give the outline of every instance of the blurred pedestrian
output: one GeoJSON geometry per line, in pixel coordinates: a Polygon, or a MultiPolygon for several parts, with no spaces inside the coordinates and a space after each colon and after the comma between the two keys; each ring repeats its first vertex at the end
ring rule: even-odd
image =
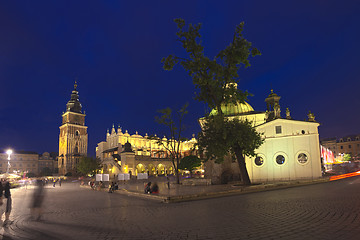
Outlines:
{"type": "Polygon", "coordinates": [[[169,190],[170,188],[170,180],[168,176],[166,177],[167,179],[167,186],[169,190]]]}
{"type": "Polygon", "coordinates": [[[59,185],[61,188],[61,178],[59,178],[58,182],[59,180],[59,185]]]}
{"type": "Polygon", "coordinates": [[[150,194],[151,192],[151,182],[149,182],[145,185],[144,192],[146,194],[150,194]]]}
{"type": "Polygon", "coordinates": [[[53,187],[55,187],[56,183],[56,179],[54,177],[53,182],[53,187]]]}
{"type": "Polygon", "coordinates": [[[114,189],[114,183],[113,181],[110,185],[109,183],[109,191],[107,192],[112,193],[114,189]]]}
{"type": "Polygon", "coordinates": [[[10,183],[8,180],[5,184],[4,191],[4,195],[6,199],[5,217],[4,226],[8,225],[12,223],[9,218],[12,208],[12,201],[10,189],[10,183]]]}
{"type": "Polygon", "coordinates": [[[157,184],[158,183],[154,183],[152,187],[151,188],[151,194],[159,194],[159,188],[157,184]]]}
{"type": "Polygon", "coordinates": [[[3,185],[1,180],[0,182],[0,221],[1,225],[3,224],[2,217],[3,213],[4,214],[6,206],[6,202],[3,198],[3,189],[4,191],[3,185]]]}
{"type": "Polygon", "coordinates": [[[42,180],[36,180],[36,184],[33,196],[32,203],[30,207],[30,212],[33,219],[39,221],[41,217],[42,213],[42,205],[44,197],[44,193],[43,188],[44,190],[44,184],[42,180]]]}

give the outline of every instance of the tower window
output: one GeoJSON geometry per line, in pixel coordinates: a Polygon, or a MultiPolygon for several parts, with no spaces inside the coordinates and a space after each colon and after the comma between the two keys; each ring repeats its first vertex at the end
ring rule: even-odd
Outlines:
{"type": "Polygon", "coordinates": [[[79,131],[77,131],[79,130],[75,131],[75,135],[78,136],[79,136],[79,131]]]}
{"type": "Polygon", "coordinates": [[[282,129],[281,126],[275,126],[276,134],[281,134],[282,133],[282,129]]]}

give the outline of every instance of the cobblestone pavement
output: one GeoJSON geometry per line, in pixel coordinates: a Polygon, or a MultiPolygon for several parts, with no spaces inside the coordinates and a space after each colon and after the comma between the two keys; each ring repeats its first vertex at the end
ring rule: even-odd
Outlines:
{"type": "Polygon", "coordinates": [[[219,198],[196,201],[168,204],[120,194],[113,194],[80,188],[78,184],[64,183],[62,187],[47,186],[43,217],[41,221],[30,220],[28,206],[33,190],[21,188],[12,190],[13,203],[12,224],[0,230],[3,239],[250,239],[302,239],[360,239],[360,176],[347,179],[312,185],[219,198]]]}

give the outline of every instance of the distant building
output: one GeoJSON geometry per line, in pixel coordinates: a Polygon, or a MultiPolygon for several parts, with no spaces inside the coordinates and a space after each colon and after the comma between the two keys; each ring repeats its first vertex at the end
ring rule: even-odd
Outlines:
{"type": "MultiPolygon", "coordinates": [[[[124,134],[119,126],[116,132],[114,125],[109,134],[109,130],[106,135],[106,141],[100,142],[96,148],[96,156],[100,159],[103,166],[103,173],[109,173],[111,177],[119,173],[130,173],[135,176],[139,173],[147,173],[150,175],[159,175],[174,174],[174,170],[173,165],[169,157],[169,152],[161,145],[157,144],[157,140],[150,139],[148,135],[142,136],[137,133],[130,135],[126,129],[124,134]]],[[[182,142],[180,150],[182,156],[190,155],[190,153],[196,142],[194,136],[191,140],[182,142]]],[[[165,143],[167,140],[164,135],[163,140],[165,143]]]]}
{"type": "Polygon", "coordinates": [[[58,167],[57,156],[51,156],[51,154],[47,152],[42,153],[44,154],[39,155],[38,166],[38,171],[39,173],[43,172],[45,168],[47,168],[49,169],[51,173],[57,173],[58,171],[58,167]]]}
{"type": "MultiPolygon", "coordinates": [[[[36,175],[39,173],[38,169],[39,155],[38,153],[30,151],[14,151],[11,155],[10,162],[9,173],[14,173],[18,174],[25,173],[32,173],[36,175]]],[[[6,153],[0,153],[0,169],[1,173],[6,173],[7,170],[8,156],[6,153]]]]}
{"type": "Polygon", "coordinates": [[[339,138],[334,138],[336,137],[323,139],[321,141],[321,145],[331,150],[333,153],[335,157],[342,154],[349,154],[352,156],[353,160],[360,160],[360,135],[350,135],[339,138]]]}
{"type": "Polygon", "coordinates": [[[66,112],[62,114],[62,125],[60,126],[59,143],[59,153],[58,162],[59,174],[65,174],[68,172],[77,172],[77,165],[79,161],[80,157],[87,155],[88,140],[87,127],[85,124],[85,113],[82,112],[82,106],[79,100],[76,81],[71,96],[71,98],[66,105],[66,112]]]}
{"type": "MultiPolygon", "coordinates": [[[[319,123],[316,122],[313,114],[309,112],[307,121],[300,121],[292,119],[290,115],[290,110],[286,108],[286,117],[282,118],[280,112],[279,96],[271,90],[270,94],[265,100],[268,109],[264,112],[255,111],[248,103],[241,103],[222,105],[222,111],[226,117],[231,118],[246,119],[252,122],[257,131],[263,134],[264,142],[256,151],[257,157],[245,157],[247,169],[251,182],[266,182],[286,180],[309,179],[318,178],[322,176],[321,167],[320,150],[318,129],[319,123]]],[[[223,164],[217,164],[213,161],[207,161],[205,164],[205,177],[211,179],[213,183],[225,183],[232,180],[239,180],[240,173],[237,161],[229,155],[223,164]]],[[[209,114],[216,114],[214,110],[209,114]]],[[[201,118],[199,123],[202,124],[201,118]]]]}

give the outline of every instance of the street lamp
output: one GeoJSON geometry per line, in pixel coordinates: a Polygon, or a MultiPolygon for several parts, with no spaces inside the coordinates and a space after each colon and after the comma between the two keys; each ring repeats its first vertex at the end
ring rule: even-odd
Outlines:
{"type": "Polygon", "coordinates": [[[11,154],[14,152],[10,149],[8,149],[6,153],[8,154],[8,158],[6,159],[8,159],[7,172],[6,172],[8,175],[10,166],[11,154]]]}

